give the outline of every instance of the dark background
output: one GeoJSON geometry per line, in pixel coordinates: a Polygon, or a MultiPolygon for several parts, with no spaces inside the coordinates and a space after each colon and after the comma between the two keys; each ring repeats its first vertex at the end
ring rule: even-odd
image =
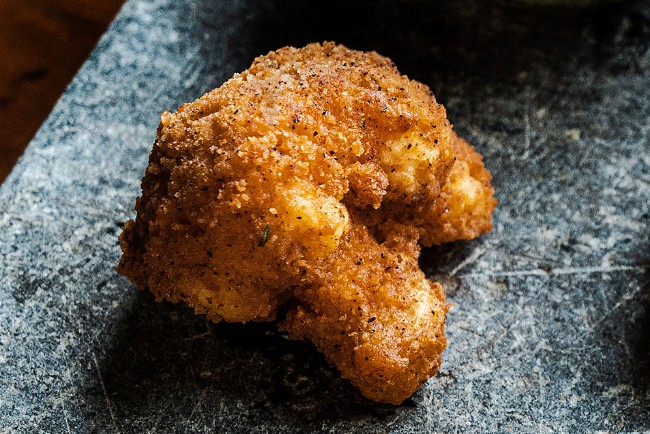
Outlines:
{"type": "Polygon", "coordinates": [[[0,183],[2,182],[62,93],[122,4],[123,0],[0,0],[0,132],[0,183]]]}

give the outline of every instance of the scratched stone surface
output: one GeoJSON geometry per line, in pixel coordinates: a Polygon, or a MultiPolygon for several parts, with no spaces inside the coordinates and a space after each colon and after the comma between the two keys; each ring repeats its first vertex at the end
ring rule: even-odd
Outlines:
{"type": "Polygon", "coordinates": [[[599,9],[554,10],[466,0],[443,5],[421,0],[328,3],[300,1],[129,0],[44,124],[0,191],[0,432],[137,432],[293,433],[298,432],[524,432],[643,431],[650,427],[650,1],[606,5],[599,9]],[[270,325],[214,325],[182,306],[158,303],[114,271],[120,253],[116,238],[124,221],[134,215],[133,207],[161,111],[199,97],[270,49],[329,38],[359,49],[373,49],[393,58],[402,72],[431,86],[458,130],[484,154],[500,201],[493,232],[481,239],[424,251],[421,263],[428,274],[444,283],[451,303],[447,329],[449,341],[441,371],[401,407],[379,405],[362,398],[309,344],[288,341],[270,325]]]}

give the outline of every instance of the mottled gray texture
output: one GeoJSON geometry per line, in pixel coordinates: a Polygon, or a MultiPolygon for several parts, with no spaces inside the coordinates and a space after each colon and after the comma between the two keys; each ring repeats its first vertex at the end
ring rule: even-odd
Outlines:
{"type": "Polygon", "coordinates": [[[570,432],[589,430],[630,431],[650,428],[650,1],[631,3],[594,11],[540,11],[533,9],[497,9],[482,1],[432,2],[422,0],[348,3],[295,2],[130,0],[94,51],[0,190],[0,432],[383,432],[406,433],[439,431],[570,432]],[[122,223],[131,216],[160,113],[199,96],[271,48],[331,38],[355,48],[374,49],[393,58],[401,71],[430,85],[460,132],[484,153],[500,201],[492,233],[478,240],[426,251],[421,264],[445,282],[453,307],[448,318],[449,343],[441,372],[400,408],[365,401],[309,344],[288,341],[265,325],[212,325],[183,306],[156,303],[114,271],[120,253],[116,238],[122,223]]]}

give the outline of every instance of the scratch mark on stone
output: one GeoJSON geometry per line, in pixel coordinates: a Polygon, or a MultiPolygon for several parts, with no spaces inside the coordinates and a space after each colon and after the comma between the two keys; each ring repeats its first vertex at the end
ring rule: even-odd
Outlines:
{"type": "Polygon", "coordinates": [[[526,112],[524,116],[524,146],[525,152],[522,158],[528,158],[529,154],[529,151],[531,143],[531,130],[529,113],[530,109],[530,103],[528,103],[526,108],[526,112]]]}
{"type": "Polygon", "coordinates": [[[207,391],[206,393],[205,389],[199,397],[196,404],[192,410],[188,418],[188,422],[191,421],[196,411],[200,406],[201,405],[204,398],[205,398],[207,391]]]}
{"type": "Polygon", "coordinates": [[[489,338],[484,346],[477,348],[479,355],[484,355],[493,351],[495,345],[509,333],[519,326],[520,321],[516,321],[511,324],[506,328],[496,335],[489,338]]]}
{"type": "Polygon", "coordinates": [[[596,329],[596,327],[605,321],[609,316],[635,297],[636,294],[638,293],[650,284],[650,282],[647,282],[641,285],[640,285],[632,291],[623,295],[619,301],[609,310],[596,321],[590,329],[586,331],[579,336],[579,340],[583,338],[588,334],[596,329]]]}
{"type": "Polygon", "coordinates": [[[95,355],[93,351],[92,356],[95,368],[99,378],[101,387],[107,404],[107,407],[111,418],[114,423],[116,419],[113,411],[112,404],[108,395],[103,378],[101,374],[97,360],[95,355]]]}
{"type": "Polygon", "coordinates": [[[450,272],[450,276],[455,276],[456,273],[472,263],[477,262],[475,261],[487,251],[483,248],[476,248],[472,254],[467,258],[463,261],[450,272]]]}
{"type": "Polygon", "coordinates": [[[546,398],[545,390],[546,382],[544,378],[541,370],[537,372],[537,376],[538,382],[537,380],[538,386],[538,392],[540,396],[540,399],[543,403],[546,398]]]}
{"type": "Polygon", "coordinates": [[[206,332],[199,333],[192,336],[185,338],[185,341],[192,341],[203,338],[210,335],[211,333],[210,331],[206,331],[206,332]]]}
{"type": "Polygon", "coordinates": [[[69,423],[65,406],[63,399],[61,402],[64,419],[66,425],[67,431],[69,434],[73,434],[72,433],[69,423]]]}
{"type": "Polygon", "coordinates": [[[568,275],[591,274],[601,273],[605,274],[613,272],[624,271],[642,271],[648,266],[647,265],[623,266],[612,266],[576,267],[572,267],[544,269],[518,270],[489,272],[491,271],[464,274],[459,277],[518,277],[535,276],[568,275]]]}
{"type": "MultiPolygon", "coordinates": [[[[152,434],[156,432],[159,424],[163,416],[163,415],[167,414],[167,410],[170,406],[172,401],[168,401],[165,405],[163,409],[160,411],[158,416],[154,424],[147,432],[147,434],[152,434]]],[[[178,387],[178,382],[177,384],[177,389],[178,387]]]]}
{"type": "Polygon", "coordinates": [[[529,259],[540,262],[550,263],[554,263],[559,265],[563,264],[563,262],[557,259],[549,258],[550,257],[539,256],[528,254],[523,253],[520,253],[516,254],[511,255],[513,256],[529,259]]]}
{"type": "MultiPolygon", "coordinates": [[[[13,322],[9,330],[8,335],[9,339],[13,339],[18,331],[24,324],[26,319],[29,315],[33,315],[33,309],[41,302],[40,298],[43,294],[42,288],[39,286],[36,290],[25,302],[21,313],[13,322]]],[[[51,272],[48,278],[53,274],[51,272]]],[[[7,346],[10,342],[6,342],[7,346]]]]}
{"type": "Polygon", "coordinates": [[[433,432],[433,392],[430,387],[426,387],[425,401],[424,401],[426,413],[426,432],[433,432]]]}
{"type": "Polygon", "coordinates": [[[393,425],[398,421],[401,416],[401,414],[397,414],[392,420],[385,425],[386,429],[387,428],[393,425]]]}
{"type": "MultiPolygon", "coordinates": [[[[196,83],[201,75],[202,72],[200,68],[195,67],[187,79],[185,81],[183,86],[187,88],[190,87],[196,83]]],[[[186,72],[185,70],[184,73],[186,72]]]]}
{"type": "Polygon", "coordinates": [[[468,327],[465,327],[460,325],[456,325],[456,328],[476,335],[482,338],[484,337],[484,335],[468,327]]]}

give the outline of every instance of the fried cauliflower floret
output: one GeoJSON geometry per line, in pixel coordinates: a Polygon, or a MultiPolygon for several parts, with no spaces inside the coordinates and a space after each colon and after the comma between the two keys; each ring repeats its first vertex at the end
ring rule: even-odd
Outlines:
{"type": "Polygon", "coordinates": [[[416,229],[400,225],[392,231],[394,237],[380,244],[363,225],[352,225],[349,241],[343,243],[332,262],[330,268],[322,271],[312,286],[296,289],[297,308],[289,312],[281,327],[294,339],[309,339],[340,371],[343,377],[348,379],[370,399],[398,404],[411,395],[420,384],[438,371],[441,361],[441,354],[446,345],[444,334],[444,322],[447,309],[441,284],[430,282],[418,266],[419,249],[416,229]]]}
{"type": "Polygon", "coordinates": [[[184,301],[214,321],[272,321],[281,308],[287,312],[282,326],[292,338],[311,340],[364,395],[381,402],[400,403],[437,371],[446,342],[443,331],[446,306],[442,286],[428,281],[418,267],[419,245],[475,236],[488,229],[492,207],[489,175],[471,147],[460,145],[443,108],[425,86],[400,75],[390,60],[375,53],[363,53],[330,43],[309,45],[300,49],[287,47],[256,59],[250,68],[194,102],[182,106],[176,113],[164,112],[136,206],[137,219],[126,223],[121,239],[123,256],[117,269],[139,286],[151,290],[158,300],[184,301]],[[472,224],[474,213],[488,223],[472,224]]]}

